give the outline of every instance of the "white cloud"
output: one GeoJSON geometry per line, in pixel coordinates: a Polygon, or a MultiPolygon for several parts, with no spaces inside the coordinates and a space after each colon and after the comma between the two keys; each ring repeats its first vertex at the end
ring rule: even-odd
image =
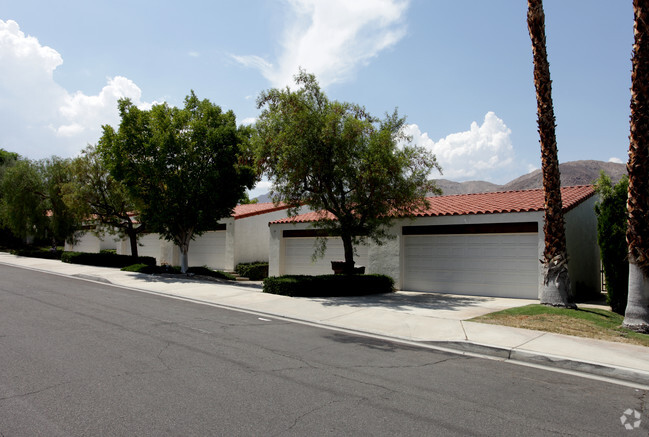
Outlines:
{"type": "Polygon", "coordinates": [[[188,51],[188,56],[193,57],[200,57],[200,53],[196,51],[190,51],[189,53],[188,51]]]}
{"type": "Polygon", "coordinates": [[[612,157],[608,159],[608,162],[623,164],[623,161],[620,159],[616,157],[612,157]]]}
{"type": "Polygon", "coordinates": [[[101,125],[106,124],[116,125],[120,122],[116,103],[119,98],[128,97],[138,106],[146,109],[152,105],[141,101],[141,90],[129,79],[118,76],[107,79],[107,85],[96,95],[86,95],[79,91],[72,94],[55,82],[53,75],[55,69],[63,63],[61,55],[54,49],[40,44],[35,37],[25,35],[14,20],[5,21],[0,20],[0,147],[17,152],[26,157],[37,159],[55,154],[63,157],[74,156],[89,143],[96,143],[101,134],[101,125]]]}
{"type": "Polygon", "coordinates": [[[255,117],[247,117],[249,118],[244,118],[241,122],[241,124],[246,125],[251,125],[257,122],[257,118],[255,117]]]}
{"type": "Polygon", "coordinates": [[[248,192],[250,199],[269,193],[272,187],[272,183],[266,179],[264,177],[253,189],[248,192]]]}
{"type": "Polygon", "coordinates": [[[443,178],[456,181],[477,180],[485,180],[497,183],[505,183],[507,177],[520,175],[520,168],[533,169],[529,164],[520,164],[515,161],[514,150],[511,140],[511,131],[500,118],[490,111],[485,115],[483,123],[472,122],[469,130],[451,134],[435,142],[415,124],[408,125],[405,130],[406,134],[411,136],[413,143],[426,148],[434,153],[443,169],[443,178]]]}
{"type": "Polygon", "coordinates": [[[540,169],[539,167],[531,164],[527,164],[527,174],[528,174],[540,169]]]}
{"type": "Polygon", "coordinates": [[[291,18],[281,38],[281,52],[275,65],[262,57],[254,55],[232,57],[244,66],[257,68],[274,87],[283,87],[293,83],[293,77],[301,67],[316,75],[322,86],[343,81],[350,77],[358,67],[367,64],[382,51],[396,44],[405,35],[406,30],[403,18],[409,5],[409,0],[329,0],[325,1],[313,0],[287,0],[291,18]]]}

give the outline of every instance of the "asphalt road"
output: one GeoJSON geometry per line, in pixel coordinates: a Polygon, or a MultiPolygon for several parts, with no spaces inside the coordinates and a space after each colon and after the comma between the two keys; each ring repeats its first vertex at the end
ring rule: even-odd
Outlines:
{"type": "Polygon", "coordinates": [[[558,373],[491,360],[462,356],[212,307],[105,285],[0,265],[0,436],[182,436],[415,435],[467,436],[472,435],[603,435],[647,435],[649,416],[645,408],[646,391],[558,373]],[[620,419],[626,409],[641,411],[641,427],[627,432],[620,419]]]}

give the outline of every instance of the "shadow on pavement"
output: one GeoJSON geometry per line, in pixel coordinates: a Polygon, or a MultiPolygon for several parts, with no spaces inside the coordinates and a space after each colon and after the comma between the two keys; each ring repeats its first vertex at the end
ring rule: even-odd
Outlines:
{"type": "Polygon", "coordinates": [[[386,340],[341,333],[332,333],[326,336],[326,338],[339,343],[360,345],[367,348],[387,352],[396,352],[400,350],[407,350],[420,351],[421,348],[393,342],[386,340]]]}
{"type": "Polygon", "coordinates": [[[148,283],[158,283],[186,285],[201,283],[227,285],[242,287],[252,288],[261,290],[263,286],[259,283],[251,282],[237,282],[229,280],[199,275],[188,276],[181,274],[151,274],[139,273],[136,277],[137,279],[142,280],[148,283]]]}
{"type": "Polygon", "coordinates": [[[362,308],[374,308],[388,307],[391,309],[404,311],[416,308],[426,309],[458,311],[465,308],[475,306],[479,306],[494,300],[493,298],[452,295],[439,293],[394,292],[396,293],[391,293],[363,296],[334,297],[326,298],[310,298],[321,303],[326,306],[346,306],[362,308]]]}

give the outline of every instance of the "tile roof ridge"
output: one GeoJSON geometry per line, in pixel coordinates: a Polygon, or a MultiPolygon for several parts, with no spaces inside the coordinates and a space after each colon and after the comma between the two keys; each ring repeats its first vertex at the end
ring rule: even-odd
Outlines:
{"type": "MultiPolygon", "coordinates": [[[[503,194],[544,191],[542,187],[540,188],[533,188],[513,190],[504,190],[484,192],[470,193],[461,193],[444,195],[444,194],[436,196],[426,196],[427,199],[431,199],[443,197],[454,197],[473,196],[482,195],[503,194]]],[[[594,184],[581,184],[579,185],[570,185],[561,187],[562,190],[570,188],[575,189],[575,188],[594,187],[594,184]]]]}

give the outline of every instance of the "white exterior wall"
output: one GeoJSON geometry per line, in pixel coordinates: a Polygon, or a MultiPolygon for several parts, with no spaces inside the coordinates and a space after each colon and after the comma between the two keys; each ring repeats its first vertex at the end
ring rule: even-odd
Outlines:
{"type": "MultiPolygon", "coordinates": [[[[316,237],[305,237],[283,238],[283,230],[313,230],[309,223],[287,224],[275,224],[270,226],[269,259],[269,276],[280,276],[286,274],[332,274],[331,260],[343,260],[342,240],[338,237],[328,237],[328,245],[324,257],[312,261],[311,256],[315,251],[316,237]],[[303,264],[303,270],[298,271],[293,267],[288,266],[286,260],[286,248],[288,240],[302,242],[300,257],[304,259],[303,264]]],[[[372,243],[365,246],[356,247],[357,253],[354,258],[357,266],[366,266],[366,273],[376,273],[371,270],[371,259],[372,243]]]]}
{"type": "MultiPolygon", "coordinates": [[[[237,264],[242,263],[269,260],[270,235],[269,222],[287,217],[287,209],[283,209],[274,212],[259,214],[235,220],[232,216],[224,219],[219,222],[226,225],[226,231],[213,231],[215,232],[225,232],[224,247],[215,248],[215,252],[223,252],[224,256],[210,257],[208,245],[201,247],[201,243],[214,239],[213,232],[207,232],[190,243],[189,248],[189,266],[195,266],[206,265],[210,268],[229,271],[233,271],[237,264]],[[209,261],[217,258],[222,260],[215,264],[209,261]],[[198,252],[192,250],[196,247],[200,247],[198,252]]],[[[180,265],[180,253],[179,248],[171,243],[159,238],[158,234],[147,234],[140,237],[140,244],[138,251],[141,256],[154,256],[158,263],[164,263],[172,265],[180,265]]],[[[117,254],[130,254],[130,245],[127,238],[117,243],[117,254]]],[[[307,213],[308,208],[304,207],[298,213],[307,213]]]]}
{"type": "Polygon", "coordinates": [[[270,238],[269,243],[269,276],[281,276],[281,273],[284,269],[284,258],[283,260],[284,247],[283,230],[288,229],[296,229],[295,226],[288,224],[269,225],[270,238]]]}
{"type": "Polygon", "coordinates": [[[600,254],[597,239],[597,219],[594,208],[598,196],[593,196],[565,214],[565,227],[568,257],[569,276],[573,295],[577,290],[578,284],[589,289],[599,290],[601,286],[600,263],[600,254]]]}
{"type": "MultiPolygon", "coordinates": [[[[479,214],[455,216],[423,217],[417,218],[413,220],[405,219],[395,222],[395,227],[398,234],[399,248],[398,259],[393,259],[390,264],[399,263],[399,272],[404,272],[404,244],[401,230],[403,226],[453,225],[478,224],[507,223],[538,222],[538,248],[537,252],[539,261],[541,259],[544,249],[543,226],[543,212],[523,212],[521,213],[479,214]]],[[[403,285],[403,279],[400,274],[398,277],[390,275],[395,281],[395,287],[400,290],[403,285]]],[[[538,264],[538,276],[539,274],[538,289],[540,293],[542,282],[542,267],[540,261],[538,264]]],[[[377,270],[376,273],[382,273],[377,270]]]]}
{"type": "MultiPolygon", "coordinates": [[[[543,230],[543,212],[525,212],[521,213],[483,214],[455,216],[423,217],[412,220],[406,219],[396,220],[391,230],[393,237],[380,246],[370,242],[367,248],[367,256],[366,273],[384,274],[394,278],[396,289],[401,289],[403,285],[404,259],[404,240],[402,233],[402,226],[453,225],[491,223],[505,223],[536,222],[538,227],[537,243],[537,257],[541,259],[544,247],[543,230]]],[[[293,230],[312,229],[309,223],[299,223],[295,224],[275,224],[270,226],[269,267],[269,276],[279,276],[286,273],[285,253],[286,239],[282,237],[284,230],[293,230]]],[[[538,286],[539,292],[542,282],[542,267],[539,261],[537,269],[539,279],[538,286]]],[[[332,258],[325,256],[325,260],[329,262],[332,258]]]]}
{"type": "Polygon", "coordinates": [[[116,249],[118,245],[117,237],[107,234],[101,238],[90,232],[85,232],[76,244],[72,245],[66,242],[64,248],[65,251],[87,252],[92,253],[97,253],[104,249],[116,249]]]}
{"type": "Polygon", "coordinates": [[[385,241],[383,245],[379,246],[372,242],[369,243],[368,258],[368,267],[366,273],[379,274],[383,274],[392,277],[395,282],[395,288],[400,290],[401,286],[402,277],[401,273],[402,269],[401,255],[403,252],[401,229],[401,221],[399,221],[388,231],[393,238],[385,241]]]}
{"type": "MultiPolygon", "coordinates": [[[[269,262],[269,255],[271,235],[271,231],[269,225],[270,222],[282,219],[288,217],[287,209],[280,210],[238,219],[232,221],[232,228],[231,237],[234,242],[233,247],[233,267],[240,263],[247,263],[259,261],[265,262],[269,262]]],[[[303,207],[298,210],[298,214],[302,214],[309,211],[308,207],[303,207]]]]}
{"type": "MultiPolygon", "coordinates": [[[[155,258],[158,265],[167,264],[176,266],[180,264],[180,252],[177,246],[161,238],[159,234],[155,233],[146,234],[140,235],[138,242],[138,256],[150,256],[155,258]]],[[[117,247],[117,254],[127,255],[131,255],[130,241],[127,237],[118,242],[117,247]]]]}
{"type": "MultiPolygon", "coordinates": [[[[338,237],[327,237],[327,246],[324,256],[313,259],[313,255],[316,250],[316,245],[317,239],[314,237],[299,237],[297,238],[284,238],[284,270],[281,274],[294,275],[298,274],[315,275],[333,274],[331,261],[340,261],[344,260],[344,251],[342,240],[338,237]]],[[[361,245],[356,247],[354,257],[355,267],[359,267],[363,266],[368,268],[368,245],[361,245]]]]}

